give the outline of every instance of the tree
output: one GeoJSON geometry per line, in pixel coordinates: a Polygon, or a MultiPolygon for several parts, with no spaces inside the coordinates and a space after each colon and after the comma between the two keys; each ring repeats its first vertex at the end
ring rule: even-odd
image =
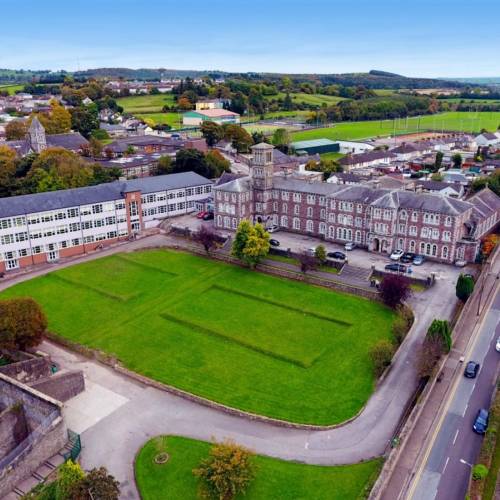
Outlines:
{"type": "Polygon", "coordinates": [[[460,168],[462,164],[462,157],[460,153],[457,153],[452,156],[453,167],[456,168],[460,168]]]}
{"type": "Polygon", "coordinates": [[[443,181],[443,176],[442,174],[438,172],[434,172],[431,176],[431,180],[434,181],[443,181]]]}
{"type": "Polygon", "coordinates": [[[232,255],[241,260],[243,259],[243,252],[248,240],[252,226],[250,222],[246,219],[244,219],[239,223],[232,245],[232,255]]]}
{"type": "Polygon", "coordinates": [[[204,153],[196,149],[188,148],[184,149],[177,150],[175,164],[173,171],[175,173],[192,171],[206,177],[210,177],[210,170],[207,164],[204,153]]]}
{"type": "Polygon", "coordinates": [[[324,245],[321,244],[317,246],[315,250],[315,256],[319,262],[320,263],[322,264],[323,263],[326,261],[327,255],[326,249],[324,245]]]}
{"type": "Polygon", "coordinates": [[[219,177],[224,172],[230,172],[231,164],[227,159],[225,159],[221,152],[217,150],[212,150],[205,154],[205,158],[209,171],[209,177],[219,177]]]}
{"type": "Polygon", "coordinates": [[[56,490],[55,500],[68,500],[72,498],[72,492],[79,482],[84,479],[85,475],[79,464],[72,461],[73,460],[69,460],[61,465],[58,471],[56,490]]]}
{"type": "Polygon", "coordinates": [[[217,233],[211,228],[205,225],[201,225],[199,229],[193,234],[193,239],[199,243],[203,246],[207,254],[209,254],[210,250],[216,246],[219,238],[217,233]]]}
{"type": "Polygon", "coordinates": [[[290,96],[289,92],[287,92],[283,102],[283,108],[286,112],[287,111],[293,110],[293,102],[290,96]]]}
{"type": "Polygon", "coordinates": [[[201,125],[200,130],[208,145],[208,146],[212,147],[224,137],[224,132],[222,127],[216,123],[211,121],[204,121],[201,125]]]}
{"type": "Polygon", "coordinates": [[[158,160],[157,164],[151,169],[150,174],[154,176],[170,174],[173,170],[172,159],[168,156],[161,156],[158,160]]]}
{"type": "Polygon", "coordinates": [[[0,197],[11,196],[16,180],[16,152],[7,146],[0,145],[0,197]]]}
{"type": "Polygon", "coordinates": [[[269,252],[270,245],[269,240],[270,237],[268,231],[267,233],[261,224],[257,223],[252,229],[249,234],[249,237],[243,251],[243,259],[250,267],[254,268],[269,252]]]}
{"type": "Polygon", "coordinates": [[[89,147],[91,155],[94,158],[98,158],[102,155],[103,147],[102,143],[97,139],[95,137],[91,137],[89,143],[89,147]]]}
{"type": "Polygon", "coordinates": [[[234,148],[239,152],[248,152],[250,147],[253,143],[252,138],[246,130],[240,126],[235,124],[223,124],[224,138],[231,141],[234,148]]]}
{"type": "Polygon", "coordinates": [[[201,480],[200,488],[204,496],[215,499],[224,500],[230,500],[240,493],[244,494],[250,483],[255,477],[256,468],[252,460],[253,454],[247,449],[240,446],[229,440],[219,443],[215,443],[210,450],[210,456],[202,461],[199,467],[193,470],[193,474],[201,480]]]}
{"type": "Polygon", "coordinates": [[[381,296],[383,302],[390,307],[393,308],[401,304],[410,297],[411,293],[410,285],[409,281],[406,277],[398,275],[385,275],[380,285],[379,289],[381,296]]]}
{"type": "Polygon", "coordinates": [[[40,113],[36,114],[39,120],[44,127],[47,134],[55,134],[66,133],[71,130],[72,121],[70,112],[63,107],[57,100],[53,99],[50,104],[51,105],[51,109],[49,113],[40,113]]]}
{"type": "Polygon", "coordinates": [[[434,172],[438,172],[442,165],[443,156],[444,156],[443,152],[439,151],[436,154],[434,166],[434,172]]]}
{"type": "Polygon", "coordinates": [[[432,340],[441,342],[443,352],[448,352],[451,350],[452,342],[451,331],[447,320],[442,320],[434,319],[427,331],[426,337],[432,340]]]}
{"type": "Polygon", "coordinates": [[[272,138],[272,144],[282,151],[286,153],[288,152],[289,147],[291,139],[290,140],[290,135],[287,129],[283,128],[279,128],[274,131],[272,138]]]}
{"type": "Polygon", "coordinates": [[[469,297],[472,293],[474,289],[474,281],[471,276],[466,276],[461,273],[458,278],[456,285],[456,295],[462,302],[466,302],[469,297]]]}
{"type": "Polygon", "coordinates": [[[6,139],[10,141],[11,140],[20,140],[24,139],[27,133],[27,125],[28,125],[26,121],[18,120],[14,120],[6,124],[5,129],[6,139]]]}
{"type": "Polygon", "coordinates": [[[373,365],[373,369],[376,377],[379,377],[383,372],[390,364],[395,351],[394,345],[387,340],[381,338],[370,350],[370,355],[373,365]]]}
{"type": "Polygon", "coordinates": [[[47,320],[45,315],[39,304],[29,297],[21,297],[0,301],[0,348],[23,350],[29,347],[33,347],[37,345],[41,342],[47,327],[47,320]]]}
{"type": "Polygon", "coordinates": [[[79,481],[71,488],[71,500],[118,500],[120,495],[119,482],[111,475],[110,475],[105,467],[98,468],[94,468],[91,470],[79,481]]]}
{"type": "Polygon", "coordinates": [[[180,97],[177,102],[178,108],[185,111],[193,109],[192,108],[192,104],[190,100],[186,97],[180,97]]]}
{"type": "Polygon", "coordinates": [[[318,265],[318,260],[316,256],[311,254],[308,250],[302,250],[297,256],[300,265],[301,271],[304,275],[307,271],[317,269],[318,265]]]}
{"type": "MultiPolygon", "coordinates": [[[[81,106],[70,109],[71,117],[71,125],[74,130],[81,133],[84,137],[88,138],[92,135],[96,134],[98,130],[102,130],[98,127],[100,126],[97,108],[94,106],[85,107],[81,106]]],[[[95,138],[105,139],[106,137],[102,135],[95,138]]],[[[103,132],[107,134],[105,130],[101,131],[103,132]]],[[[102,134],[100,131],[98,134],[102,134]]]]}
{"type": "Polygon", "coordinates": [[[426,337],[418,350],[416,359],[418,375],[422,378],[428,378],[433,376],[436,365],[443,353],[442,341],[426,337]]]}

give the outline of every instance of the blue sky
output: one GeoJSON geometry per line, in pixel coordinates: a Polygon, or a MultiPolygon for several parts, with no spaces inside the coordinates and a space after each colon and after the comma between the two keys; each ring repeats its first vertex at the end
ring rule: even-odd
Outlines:
{"type": "Polygon", "coordinates": [[[0,67],[34,69],[81,69],[106,66],[157,67],[184,69],[217,69],[229,71],[305,72],[332,73],[364,71],[379,69],[414,76],[500,76],[500,0],[349,0],[251,0],[213,0],[207,1],[173,0],[26,0],[19,2],[0,0],[0,67]]]}

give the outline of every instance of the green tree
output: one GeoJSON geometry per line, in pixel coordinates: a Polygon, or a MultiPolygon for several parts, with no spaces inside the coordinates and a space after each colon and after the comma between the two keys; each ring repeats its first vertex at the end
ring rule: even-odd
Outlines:
{"type": "Polygon", "coordinates": [[[469,297],[472,293],[474,289],[474,281],[471,276],[466,276],[461,273],[458,278],[456,285],[456,295],[462,302],[466,302],[469,297]]]}
{"type": "Polygon", "coordinates": [[[47,320],[45,315],[39,304],[29,297],[21,297],[0,301],[0,348],[24,350],[29,347],[33,347],[39,344],[42,340],[47,327],[47,320]]]}
{"type": "Polygon", "coordinates": [[[216,123],[211,121],[204,121],[201,125],[200,130],[208,145],[208,146],[212,147],[224,137],[224,131],[222,127],[216,123]]]}
{"type": "Polygon", "coordinates": [[[287,129],[283,128],[279,128],[274,131],[272,138],[272,144],[282,151],[284,152],[288,152],[289,146],[291,141],[289,133],[287,129]]]}
{"type": "Polygon", "coordinates": [[[240,446],[229,440],[219,443],[215,443],[210,450],[210,456],[202,461],[199,467],[193,470],[193,474],[200,479],[200,488],[203,496],[210,498],[221,500],[231,500],[239,494],[244,494],[255,475],[256,469],[252,459],[253,455],[249,450],[240,446]]]}
{"type": "Polygon", "coordinates": [[[58,470],[56,492],[56,496],[55,500],[68,500],[72,499],[72,492],[79,482],[84,479],[85,475],[79,464],[75,463],[71,460],[67,460],[58,470]]]}
{"type": "Polygon", "coordinates": [[[220,151],[216,150],[212,150],[205,154],[206,162],[209,169],[209,175],[211,178],[215,177],[219,177],[224,172],[229,172],[231,165],[230,161],[226,160],[220,151]]]}
{"type": "Polygon", "coordinates": [[[244,128],[238,125],[234,124],[223,124],[224,134],[224,138],[231,141],[233,147],[239,152],[248,152],[250,147],[253,143],[252,137],[249,134],[244,128]]]}
{"type": "Polygon", "coordinates": [[[283,102],[283,108],[286,112],[287,111],[293,110],[293,102],[290,96],[290,94],[291,93],[287,92],[283,102]]]}
{"type": "Polygon", "coordinates": [[[460,168],[462,164],[462,157],[460,153],[457,153],[452,156],[453,167],[456,168],[460,168]]]}
{"type": "Polygon", "coordinates": [[[0,145],[0,197],[3,197],[12,195],[16,182],[16,153],[10,147],[0,145]]]}
{"type": "MultiPolygon", "coordinates": [[[[95,135],[100,126],[99,121],[97,107],[93,106],[81,106],[70,109],[71,117],[71,125],[74,130],[81,133],[84,137],[88,138],[92,135],[95,135]]],[[[107,138],[101,135],[99,139],[107,138]]]]}
{"type": "Polygon", "coordinates": [[[438,172],[442,165],[442,162],[444,154],[440,151],[439,150],[436,154],[434,166],[434,172],[438,172]]]}
{"type": "Polygon", "coordinates": [[[56,100],[54,99],[50,102],[51,108],[50,113],[40,113],[36,115],[44,127],[47,134],[55,134],[66,133],[70,131],[72,125],[70,112],[56,100]]]}
{"type": "Polygon", "coordinates": [[[321,244],[317,246],[315,250],[315,256],[318,260],[320,263],[324,263],[326,261],[327,255],[326,249],[324,245],[321,244]]]}
{"type": "Polygon", "coordinates": [[[158,160],[157,164],[151,169],[151,175],[156,176],[160,175],[164,175],[172,173],[173,169],[172,160],[169,156],[161,156],[158,160]]]}
{"type": "Polygon", "coordinates": [[[243,252],[243,260],[252,268],[256,266],[260,261],[263,258],[269,253],[270,244],[269,243],[269,233],[265,231],[264,227],[261,224],[257,223],[251,230],[243,252]]]}
{"type": "Polygon", "coordinates": [[[232,255],[241,260],[243,260],[245,247],[249,238],[252,226],[250,222],[246,219],[244,219],[239,223],[232,245],[232,255]]]}
{"type": "Polygon", "coordinates": [[[77,481],[71,489],[71,500],[118,500],[120,493],[119,482],[111,475],[110,475],[105,467],[101,467],[99,468],[94,468],[87,473],[81,480],[77,481]]]}
{"type": "Polygon", "coordinates": [[[370,350],[370,355],[373,365],[373,369],[376,377],[378,377],[382,374],[386,367],[390,365],[393,356],[395,351],[394,345],[387,340],[381,338],[370,350]]]}
{"type": "Polygon", "coordinates": [[[5,129],[6,139],[10,141],[11,140],[19,140],[24,139],[27,133],[27,122],[20,120],[14,120],[6,124],[5,129]]]}
{"type": "Polygon", "coordinates": [[[452,346],[452,342],[451,331],[447,320],[442,320],[434,319],[429,328],[426,335],[429,339],[433,340],[440,341],[442,345],[443,352],[449,352],[452,346]]]}

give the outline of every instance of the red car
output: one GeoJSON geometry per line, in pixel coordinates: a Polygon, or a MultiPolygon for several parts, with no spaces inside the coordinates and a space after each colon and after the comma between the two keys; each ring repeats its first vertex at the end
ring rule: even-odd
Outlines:
{"type": "Polygon", "coordinates": [[[204,211],[199,212],[196,216],[199,219],[203,219],[208,212],[204,211]]]}

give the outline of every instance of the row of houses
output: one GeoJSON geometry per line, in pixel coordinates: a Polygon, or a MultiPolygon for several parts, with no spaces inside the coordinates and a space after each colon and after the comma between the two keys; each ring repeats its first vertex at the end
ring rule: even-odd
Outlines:
{"type": "Polygon", "coordinates": [[[498,223],[500,216],[500,199],[487,188],[466,201],[431,193],[382,188],[367,184],[352,185],[305,181],[275,174],[273,163],[273,146],[263,143],[253,147],[253,160],[250,166],[250,175],[214,187],[215,226],[224,230],[235,230],[242,219],[248,219],[268,226],[275,226],[284,230],[312,236],[339,243],[353,242],[369,251],[387,253],[396,249],[423,254],[432,259],[449,263],[459,260],[474,261],[478,252],[481,238],[498,223]]]}

